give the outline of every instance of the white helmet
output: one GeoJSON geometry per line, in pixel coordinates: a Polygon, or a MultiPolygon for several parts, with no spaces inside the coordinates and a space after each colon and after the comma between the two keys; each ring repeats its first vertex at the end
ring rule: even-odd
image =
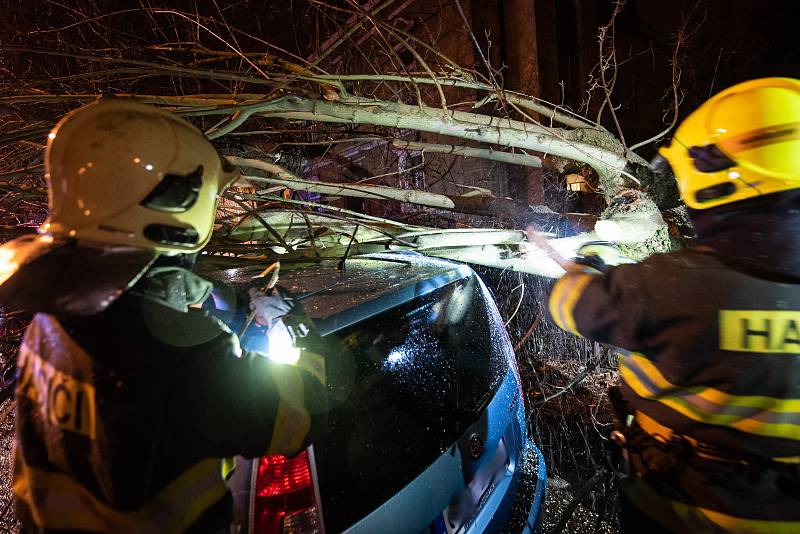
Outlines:
{"type": "Polygon", "coordinates": [[[57,238],[72,238],[99,243],[125,245],[167,252],[189,253],[199,251],[208,241],[212,232],[218,195],[238,177],[238,171],[224,160],[200,131],[188,122],[162,109],[131,101],[112,99],[91,104],[74,111],[63,118],[50,133],[45,159],[49,190],[50,217],[41,230],[57,238]]]}
{"type": "Polygon", "coordinates": [[[0,246],[0,304],[8,307],[68,314],[89,315],[103,310],[138,279],[160,253],[191,253],[199,251],[209,240],[212,232],[218,197],[238,176],[238,170],[221,157],[202,133],[185,120],[158,108],[130,101],[114,99],[87,105],[65,116],[49,135],[45,164],[49,187],[50,216],[37,236],[23,236],[0,246]]]}

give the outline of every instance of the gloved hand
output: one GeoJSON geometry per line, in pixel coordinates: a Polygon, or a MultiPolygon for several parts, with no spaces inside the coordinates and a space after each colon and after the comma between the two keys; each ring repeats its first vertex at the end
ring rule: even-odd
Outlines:
{"type": "Polygon", "coordinates": [[[264,354],[272,360],[301,367],[315,375],[322,383],[326,383],[325,359],[331,351],[327,343],[317,331],[311,318],[307,316],[300,302],[296,300],[285,290],[276,287],[265,291],[252,287],[248,292],[250,299],[250,306],[257,323],[266,327],[265,340],[267,344],[251,348],[264,354]]]}
{"type": "Polygon", "coordinates": [[[609,242],[599,241],[592,241],[586,243],[579,248],[574,263],[590,267],[603,273],[612,267],[623,264],[631,264],[636,262],[626,256],[615,246],[609,242]]]}
{"type": "Polygon", "coordinates": [[[251,288],[247,291],[250,298],[250,308],[255,314],[255,322],[270,329],[277,321],[291,312],[295,306],[294,299],[284,291],[274,288],[262,291],[257,288],[251,288]]]}

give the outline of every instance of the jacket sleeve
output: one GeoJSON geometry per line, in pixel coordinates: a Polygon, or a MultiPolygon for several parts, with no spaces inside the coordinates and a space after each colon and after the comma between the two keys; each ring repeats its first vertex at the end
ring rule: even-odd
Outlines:
{"type": "Polygon", "coordinates": [[[604,273],[595,273],[575,271],[569,272],[557,281],[550,293],[548,305],[548,315],[555,324],[566,331],[589,339],[614,345],[632,351],[641,350],[641,341],[645,318],[643,299],[644,289],[641,276],[642,270],[646,268],[644,264],[618,266],[604,273]]]}
{"type": "Polygon", "coordinates": [[[209,448],[208,454],[215,456],[230,456],[238,454],[249,457],[271,454],[293,455],[302,450],[325,427],[326,387],[313,374],[294,366],[276,363],[257,353],[247,352],[242,354],[236,337],[226,332],[202,347],[197,347],[187,358],[187,367],[172,403],[172,419],[209,448]]]}

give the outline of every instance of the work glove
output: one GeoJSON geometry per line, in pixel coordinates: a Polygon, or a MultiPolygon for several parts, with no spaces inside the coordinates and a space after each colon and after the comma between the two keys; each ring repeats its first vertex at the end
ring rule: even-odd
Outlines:
{"type": "Polygon", "coordinates": [[[248,290],[248,294],[250,298],[249,304],[251,311],[255,313],[255,321],[260,325],[270,328],[280,319],[289,314],[295,307],[295,300],[288,293],[277,288],[271,288],[263,291],[253,287],[248,290]]]}
{"type": "Polygon", "coordinates": [[[300,302],[279,286],[263,291],[252,287],[248,292],[250,299],[250,308],[255,314],[255,321],[269,330],[284,330],[289,334],[293,346],[315,351],[324,345],[322,338],[318,333],[311,318],[307,316],[300,302]]]}
{"type": "Polygon", "coordinates": [[[574,263],[591,268],[600,272],[604,272],[617,265],[634,263],[636,262],[626,256],[615,246],[609,242],[599,241],[592,241],[586,243],[579,248],[574,263]]]}
{"type": "Polygon", "coordinates": [[[251,348],[277,362],[295,365],[312,373],[325,385],[326,381],[325,359],[331,351],[327,343],[318,332],[311,318],[307,316],[301,304],[282,288],[275,287],[263,291],[256,288],[249,289],[250,307],[255,316],[255,322],[266,327],[265,338],[266,343],[251,348]]]}

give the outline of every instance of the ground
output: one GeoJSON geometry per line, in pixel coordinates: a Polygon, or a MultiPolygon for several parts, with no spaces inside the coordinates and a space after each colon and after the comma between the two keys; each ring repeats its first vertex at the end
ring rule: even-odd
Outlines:
{"type": "Polygon", "coordinates": [[[605,391],[618,380],[616,372],[604,364],[590,372],[586,365],[573,361],[556,361],[521,364],[521,370],[528,368],[537,371],[522,374],[523,381],[530,389],[531,379],[538,385],[529,397],[529,411],[531,415],[531,434],[544,453],[548,471],[548,490],[545,508],[544,534],[563,532],[579,534],[611,534],[617,532],[617,485],[614,476],[607,467],[605,459],[606,436],[610,430],[612,417],[605,391]],[[562,395],[541,405],[541,399],[551,397],[561,391],[579,376],[586,376],[580,382],[572,386],[562,395]],[[574,506],[569,507],[576,495],[580,495],[574,506]]]}
{"type": "Polygon", "coordinates": [[[18,526],[14,515],[11,497],[12,463],[12,452],[14,421],[14,400],[8,399],[0,405],[0,533],[17,532],[18,526]]]}
{"type": "Polygon", "coordinates": [[[11,487],[13,467],[13,456],[12,452],[15,420],[15,404],[8,389],[3,387],[6,381],[12,378],[11,373],[3,371],[13,371],[13,367],[6,366],[16,355],[22,332],[27,323],[27,317],[19,316],[4,317],[0,322],[0,533],[17,532],[19,528],[13,509],[13,502],[11,496],[11,487]]]}

